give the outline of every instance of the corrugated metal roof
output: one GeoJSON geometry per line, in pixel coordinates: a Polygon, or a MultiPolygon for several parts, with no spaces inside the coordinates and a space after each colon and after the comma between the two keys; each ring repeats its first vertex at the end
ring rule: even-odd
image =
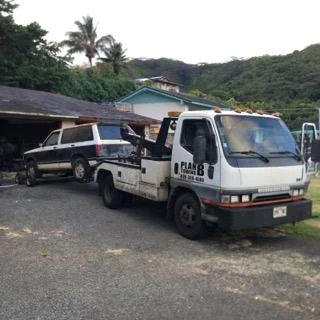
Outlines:
{"type": "Polygon", "coordinates": [[[151,118],[145,117],[129,112],[125,112],[115,109],[112,104],[100,104],[81,100],[57,94],[39,91],[22,89],[13,87],[0,86],[0,115],[13,115],[37,117],[66,118],[111,121],[122,121],[134,124],[152,124],[159,123],[159,121],[151,118]]]}

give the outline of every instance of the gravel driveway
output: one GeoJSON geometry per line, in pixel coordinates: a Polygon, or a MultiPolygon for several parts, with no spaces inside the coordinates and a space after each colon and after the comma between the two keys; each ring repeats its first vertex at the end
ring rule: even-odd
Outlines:
{"type": "Polygon", "coordinates": [[[18,186],[0,190],[0,319],[44,319],[100,319],[247,319],[279,319],[283,320],[320,319],[320,243],[316,240],[305,240],[289,237],[273,229],[223,234],[212,234],[205,240],[194,242],[181,237],[170,222],[166,220],[164,208],[142,201],[134,201],[132,207],[114,211],[106,209],[97,193],[95,183],[84,185],[65,180],[45,182],[33,188],[18,186]]]}

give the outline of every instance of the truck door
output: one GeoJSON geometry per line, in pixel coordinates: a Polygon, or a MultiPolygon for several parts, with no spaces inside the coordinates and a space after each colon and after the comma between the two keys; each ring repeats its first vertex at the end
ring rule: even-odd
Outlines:
{"type": "MultiPolygon", "coordinates": [[[[220,182],[220,165],[219,156],[212,162],[208,153],[213,151],[212,148],[209,148],[209,144],[215,141],[215,132],[211,122],[207,119],[199,118],[185,118],[180,122],[175,134],[174,147],[172,157],[172,161],[171,176],[175,179],[179,180],[179,183],[188,185],[192,184],[192,189],[202,194],[208,192],[212,195],[219,190],[220,182]],[[203,163],[197,164],[194,162],[195,146],[195,139],[200,131],[206,138],[206,152],[207,154],[203,163]]],[[[213,143],[214,150],[217,154],[217,144],[213,143]]]]}
{"type": "Polygon", "coordinates": [[[318,138],[317,135],[317,131],[316,127],[314,123],[303,123],[301,132],[300,145],[300,150],[306,161],[310,158],[311,154],[311,147],[312,141],[318,138]]]}

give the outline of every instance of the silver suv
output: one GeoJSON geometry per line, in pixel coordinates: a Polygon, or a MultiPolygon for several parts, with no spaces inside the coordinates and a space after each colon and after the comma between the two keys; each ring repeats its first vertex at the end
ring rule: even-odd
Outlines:
{"type": "Polygon", "coordinates": [[[41,178],[43,173],[62,173],[66,175],[71,174],[80,182],[88,182],[92,180],[93,170],[97,163],[103,159],[123,157],[130,155],[135,148],[128,142],[123,140],[121,136],[122,125],[118,124],[95,123],[87,124],[64,128],[52,131],[43,143],[39,144],[39,148],[33,149],[24,153],[24,159],[27,171],[27,177],[26,181],[28,186],[36,185],[37,179],[41,178]]]}

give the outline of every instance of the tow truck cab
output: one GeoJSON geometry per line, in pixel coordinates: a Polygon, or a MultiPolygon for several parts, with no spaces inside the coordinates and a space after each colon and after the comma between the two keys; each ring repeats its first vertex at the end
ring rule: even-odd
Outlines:
{"type": "Polygon", "coordinates": [[[220,228],[233,230],[266,226],[302,220],[311,216],[311,201],[303,199],[309,184],[303,159],[293,138],[287,127],[279,117],[254,113],[237,113],[233,111],[214,112],[210,111],[200,111],[198,112],[186,112],[181,115],[177,124],[172,151],[170,184],[172,193],[181,188],[191,189],[198,197],[204,219],[218,224],[220,228]]]}

